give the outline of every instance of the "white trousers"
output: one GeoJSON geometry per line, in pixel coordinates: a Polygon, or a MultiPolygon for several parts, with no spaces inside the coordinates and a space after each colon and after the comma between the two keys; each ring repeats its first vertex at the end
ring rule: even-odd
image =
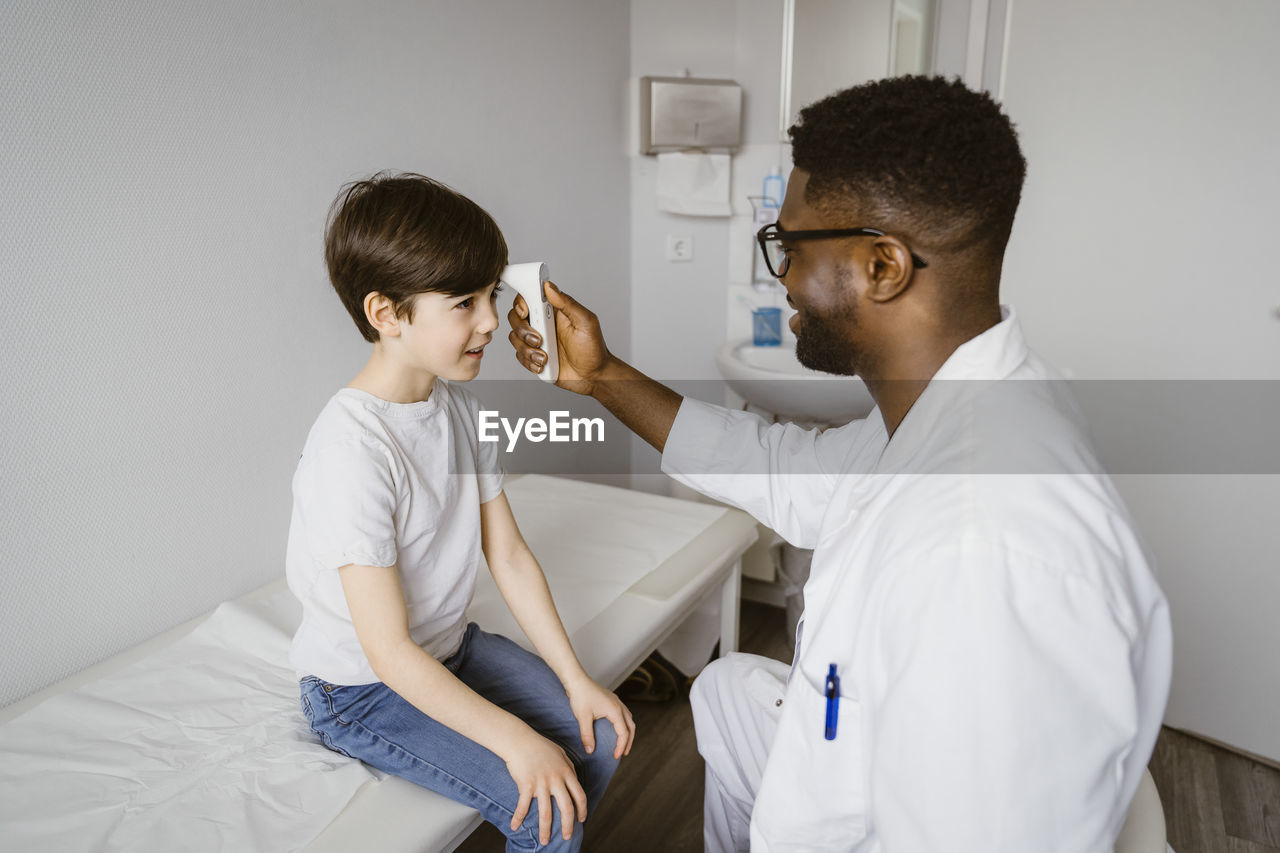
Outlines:
{"type": "Polygon", "coordinates": [[[698,749],[706,763],[706,783],[704,805],[704,846],[706,853],[748,852],[750,847],[750,820],[753,806],[776,730],[790,668],[788,664],[760,656],[735,653],[710,663],[693,683],[691,699],[698,749]]]}

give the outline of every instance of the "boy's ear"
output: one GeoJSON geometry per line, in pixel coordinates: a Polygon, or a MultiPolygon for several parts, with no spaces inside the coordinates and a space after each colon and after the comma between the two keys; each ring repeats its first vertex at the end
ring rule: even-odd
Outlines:
{"type": "Polygon", "coordinates": [[[399,319],[396,314],[395,307],[389,298],[378,292],[371,292],[364,297],[363,306],[366,318],[372,327],[378,332],[380,337],[394,337],[400,334],[399,319]]]}

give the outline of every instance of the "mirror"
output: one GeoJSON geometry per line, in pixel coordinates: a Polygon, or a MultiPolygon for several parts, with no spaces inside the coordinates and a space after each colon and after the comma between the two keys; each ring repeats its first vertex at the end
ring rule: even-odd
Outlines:
{"type": "Polygon", "coordinates": [[[802,107],[832,93],[869,80],[905,74],[932,74],[938,0],[784,0],[783,44],[780,128],[782,140],[802,107]]]}

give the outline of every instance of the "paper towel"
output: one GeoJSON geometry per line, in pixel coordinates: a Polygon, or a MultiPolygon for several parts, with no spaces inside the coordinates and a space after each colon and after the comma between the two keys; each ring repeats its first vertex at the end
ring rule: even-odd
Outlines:
{"type": "Polygon", "coordinates": [[[658,166],[657,191],[659,209],[673,213],[695,216],[730,216],[732,212],[730,200],[730,155],[686,152],[657,154],[658,166]]]}

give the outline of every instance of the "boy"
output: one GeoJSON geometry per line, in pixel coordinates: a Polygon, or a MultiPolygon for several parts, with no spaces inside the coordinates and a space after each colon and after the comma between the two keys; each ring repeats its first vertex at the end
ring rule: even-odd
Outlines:
{"type": "Polygon", "coordinates": [[[508,260],[505,239],[489,215],[467,198],[420,174],[383,174],[346,186],[331,207],[326,233],[326,260],[331,282],[365,339],[374,345],[367,365],[324,408],[308,436],[293,482],[294,502],[286,561],[288,585],[303,604],[303,617],[290,657],[300,676],[302,707],[313,729],[328,747],[472,806],[507,836],[509,852],[557,842],[546,850],[578,851],[586,813],[595,807],[635,732],[631,716],[617,697],[587,677],[571,647],[539,565],[520,535],[503,490],[496,445],[477,443],[477,400],[457,384],[474,379],[497,324],[498,275],[508,260]],[[544,660],[464,620],[482,550],[503,598],[544,660]]]}

